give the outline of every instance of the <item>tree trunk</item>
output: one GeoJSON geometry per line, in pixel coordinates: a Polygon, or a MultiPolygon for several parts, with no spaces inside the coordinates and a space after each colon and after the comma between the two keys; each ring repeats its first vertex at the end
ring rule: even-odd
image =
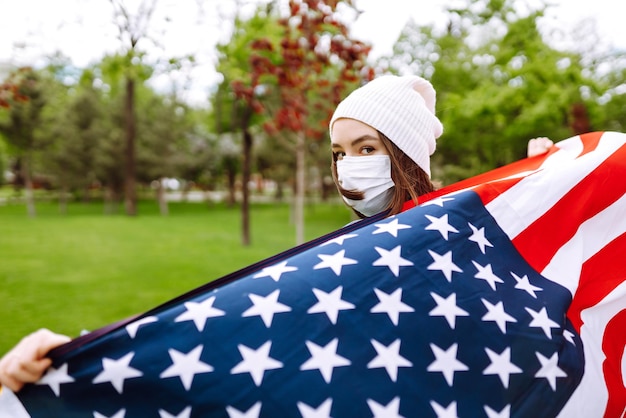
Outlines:
{"type": "Polygon", "coordinates": [[[275,200],[279,201],[279,202],[283,200],[284,196],[284,185],[282,181],[276,181],[276,187],[275,200]]]}
{"type": "Polygon", "coordinates": [[[304,210],[305,188],[305,172],[306,140],[304,131],[302,130],[297,133],[296,142],[296,190],[294,201],[294,220],[296,231],[296,244],[298,245],[304,243],[304,210]]]}
{"type": "Polygon", "coordinates": [[[127,76],[126,83],[125,110],[126,151],[125,178],[125,204],[126,214],[130,216],[135,216],[137,212],[136,179],[135,168],[135,142],[136,132],[134,107],[135,103],[135,81],[131,76],[127,76]]]}
{"type": "Polygon", "coordinates": [[[245,246],[249,246],[251,242],[250,231],[250,218],[249,197],[250,193],[249,188],[249,184],[251,177],[251,160],[252,140],[252,136],[247,126],[243,130],[243,148],[242,187],[242,244],[245,246]]]}
{"type": "Polygon", "coordinates": [[[104,192],[104,214],[106,215],[110,215],[114,213],[115,211],[114,204],[115,206],[115,193],[112,186],[106,186],[104,192]]]}
{"type": "Polygon", "coordinates": [[[230,209],[235,205],[236,201],[236,172],[234,166],[228,165],[226,170],[227,172],[228,194],[227,199],[227,205],[230,209]]]}
{"type": "Polygon", "coordinates": [[[34,193],[32,179],[30,171],[30,160],[27,155],[22,159],[22,175],[24,180],[25,192],[25,201],[27,209],[28,216],[32,218],[36,216],[36,210],[34,198],[34,193]]]}
{"type": "Polygon", "coordinates": [[[157,199],[160,211],[161,216],[167,216],[169,213],[169,209],[166,197],[165,189],[164,184],[164,180],[165,179],[161,178],[158,183],[159,183],[157,190],[157,199]]]}
{"type": "Polygon", "coordinates": [[[69,189],[66,184],[63,184],[60,190],[59,195],[59,211],[62,215],[66,215],[67,213],[67,196],[69,192],[69,189]]]}

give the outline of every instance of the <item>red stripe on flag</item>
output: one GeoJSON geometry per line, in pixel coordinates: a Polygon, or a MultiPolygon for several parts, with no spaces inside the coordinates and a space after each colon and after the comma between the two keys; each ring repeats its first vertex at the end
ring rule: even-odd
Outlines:
{"type": "MultiPolygon", "coordinates": [[[[471,187],[475,187],[474,191],[478,193],[480,198],[484,205],[486,205],[497,197],[502,193],[514,186],[525,177],[518,177],[504,180],[491,179],[489,183],[483,184],[479,184],[476,188],[474,184],[466,187],[454,187],[456,184],[419,197],[419,205],[428,201],[444,195],[471,187]]],[[[402,211],[405,211],[416,206],[412,201],[407,201],[404,205],[402,211]]],[[[470,184],[469,180],[473,180],[473,178],[467,180],[467,184],[470,184]]]]}
{"type": "MultiPolygon", "coordinates": [[[[540,168],[547,158],[560,150],[558,146],[554,146],[546,153],[534,157],[523,159],[507,165],[455,183],[419,197],[419,204],[423,203],[446,194],[451,193],[480,185],[479,193],[484,204],[488,204],[499,194],[518,183],[522,178],[505,180],[507,183],[500,184],[496,189],[484,189],[486,184],[517,175],[520,173],[534,171],[540,168]]],[[[595,150],[598,146],[602,137],[605,132],[601,131],[579,135],[584,148],[576,158],[595,150]]],[[[407,210],[415,206],[412,202],[407,202],[403,210],[407,210]]]]}
{"type": "Polygon", "coordinates": [[[588,153],[595,150],[599,144],[601,138],[604,132],[593,132],[591,133],[584,134],[580,136],[583,144],[583,150],[579,156],[579,157],[588,153]]]}
{"type": "Polygon", "coordinates": [[[485,206],[489,203],[524,179],[526,177],[519,177],[484,184],[480,185],[474,189],[479,195],[482,201],[485,206]]]}
{"type": "Polygon", "coordinates": [[[582,311],[597,304],[602,300],[626,279],[626,264],[623,259],[626,249],[626,232],[609,243],[600,251],[586,261],[582,267],[578,286],[567,314],[575,329],[579,334],[583,323],[581,316],[582,311]]]}
{"type": "MultiPolygon", "coordinates": [[[[523,177],[508,179],[508,177],[516,176],[524,172],[532,172],[538,170],[547,158],[560,150],[556,145],[546,153],[533,157],[523,159],[464,180],[462,180],[432,192],[419,197],[419,205],[432,199],[440,197],[446,194],[456,192],[462,190],[479,186],[476,190],[479,194],[485,205],[492,201],[499,194],[509,189],[519,182],[523,177]],[[489,187],[492,182],[500,182],[495,188],[489,187]]],[[[584,136],[590,138],[593,143],[585,147],[583,153],[591,151],[596,148],[604,132],[594,132],[584,136]]],[[[403,212],[415,206],[412,202],[407,202],[403,208],[403,212]]]]}
{"type": "Polygon", "coordinates": [[[575,186],[542,216],[535,220],[532,224],[513,239],[514,244],[532,266],[539,271],[544,269],[558,250],[572,238],[582,223],[599,213],[626,193],[626,184],[623,180],[626,176],[626,146],[622,146],[575,186]]]}
{"type": "Polygon", "coordinates": [[[622,357],[623,359],[626,343],[626,334],[624,331],[626,328],[626,310],[622,310],[615,316],[608,323],[603,336],[602,349],[606,357],[603,363],[603,372],[608,392],[608,399],[604,415],[605,418],[616,417],[623,417],[626,410],[626,389],[624,386],[624,377],[622,374],[622,357]]]}
{"type": "MultiPolygon", "coordinates": [[[[496,195],[505,191],[519,182],[523,177],[501,180],[525,172],[539,169],[547,157],[560,150],[556,147],[552,147],[549,152],[531,158],[527,158],[484,173],[455,183],[419,197],[420,204],[444,195],[480,185],[481,189],[477,190],[485,204],[489,203],[496,195]],[[484,188],[484,186],[497,181],[503,181],[496,189],[484,188]]],[[[408,205],[404,210],[409,209],[415,205],[408,205]]],[[[602,136],[602,132],[597,135],[602,136]]]]}

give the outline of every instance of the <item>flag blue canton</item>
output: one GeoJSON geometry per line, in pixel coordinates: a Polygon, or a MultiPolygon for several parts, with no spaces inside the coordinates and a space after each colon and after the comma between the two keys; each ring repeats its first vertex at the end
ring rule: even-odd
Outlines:
{"type": "Polygon", "coordinates": [[[26,387],[19,396],[33,418],[54,416],[73,417],[334,417],[555,416],[581,380],[583,361],[582,343],[565,316],[572,297],[566,289],[543,278],[524,261],[473,191],[430,201],[422,206],[344,234],[233,281],[140,317],[134,322],[55,359],[54,367],[39,384],[26,387]]]}

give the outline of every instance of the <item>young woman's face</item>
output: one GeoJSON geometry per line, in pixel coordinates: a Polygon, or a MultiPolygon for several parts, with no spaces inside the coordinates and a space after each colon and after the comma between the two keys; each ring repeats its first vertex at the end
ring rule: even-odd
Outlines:
{"type": "Polygon", "coordinates": [[[335,160],[340,160],[345,156],[385,155],[389,155],[376,130],[368,125],[353,119],[341,118],[334,122],[331,134],[331,147],[335,160]]]}

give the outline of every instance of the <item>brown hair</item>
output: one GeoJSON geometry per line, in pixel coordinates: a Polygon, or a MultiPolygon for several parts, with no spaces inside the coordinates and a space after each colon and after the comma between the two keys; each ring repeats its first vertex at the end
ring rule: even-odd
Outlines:
{"type": "MultiPolygon", "coordinates": [[[[406,154],[397,147],[392,141],[379,131],[377,131],[379,136],[389,155],[391,163],[391,176],[395,185],[394,190],[394,194],[386,210],[389,211],[388,215],[394,215],[400,213],[406,201],[411,200],[416,204],[418,203],[418,197],[427,193],[434,191],[435,187],[431,181],[427,173],[423,170],[406,154]]],[[[339,193],[351,200],[362,200],[364,196],[363,192],[356,190],[347,190],[341,187],[338,181],[338,176],[336,162],[337,160],[333,152],[333,160],[331,166],[332,176],[339,193]]],[[[356,214],[362,218],[367,217],[353,209],[356,214]]]]}

